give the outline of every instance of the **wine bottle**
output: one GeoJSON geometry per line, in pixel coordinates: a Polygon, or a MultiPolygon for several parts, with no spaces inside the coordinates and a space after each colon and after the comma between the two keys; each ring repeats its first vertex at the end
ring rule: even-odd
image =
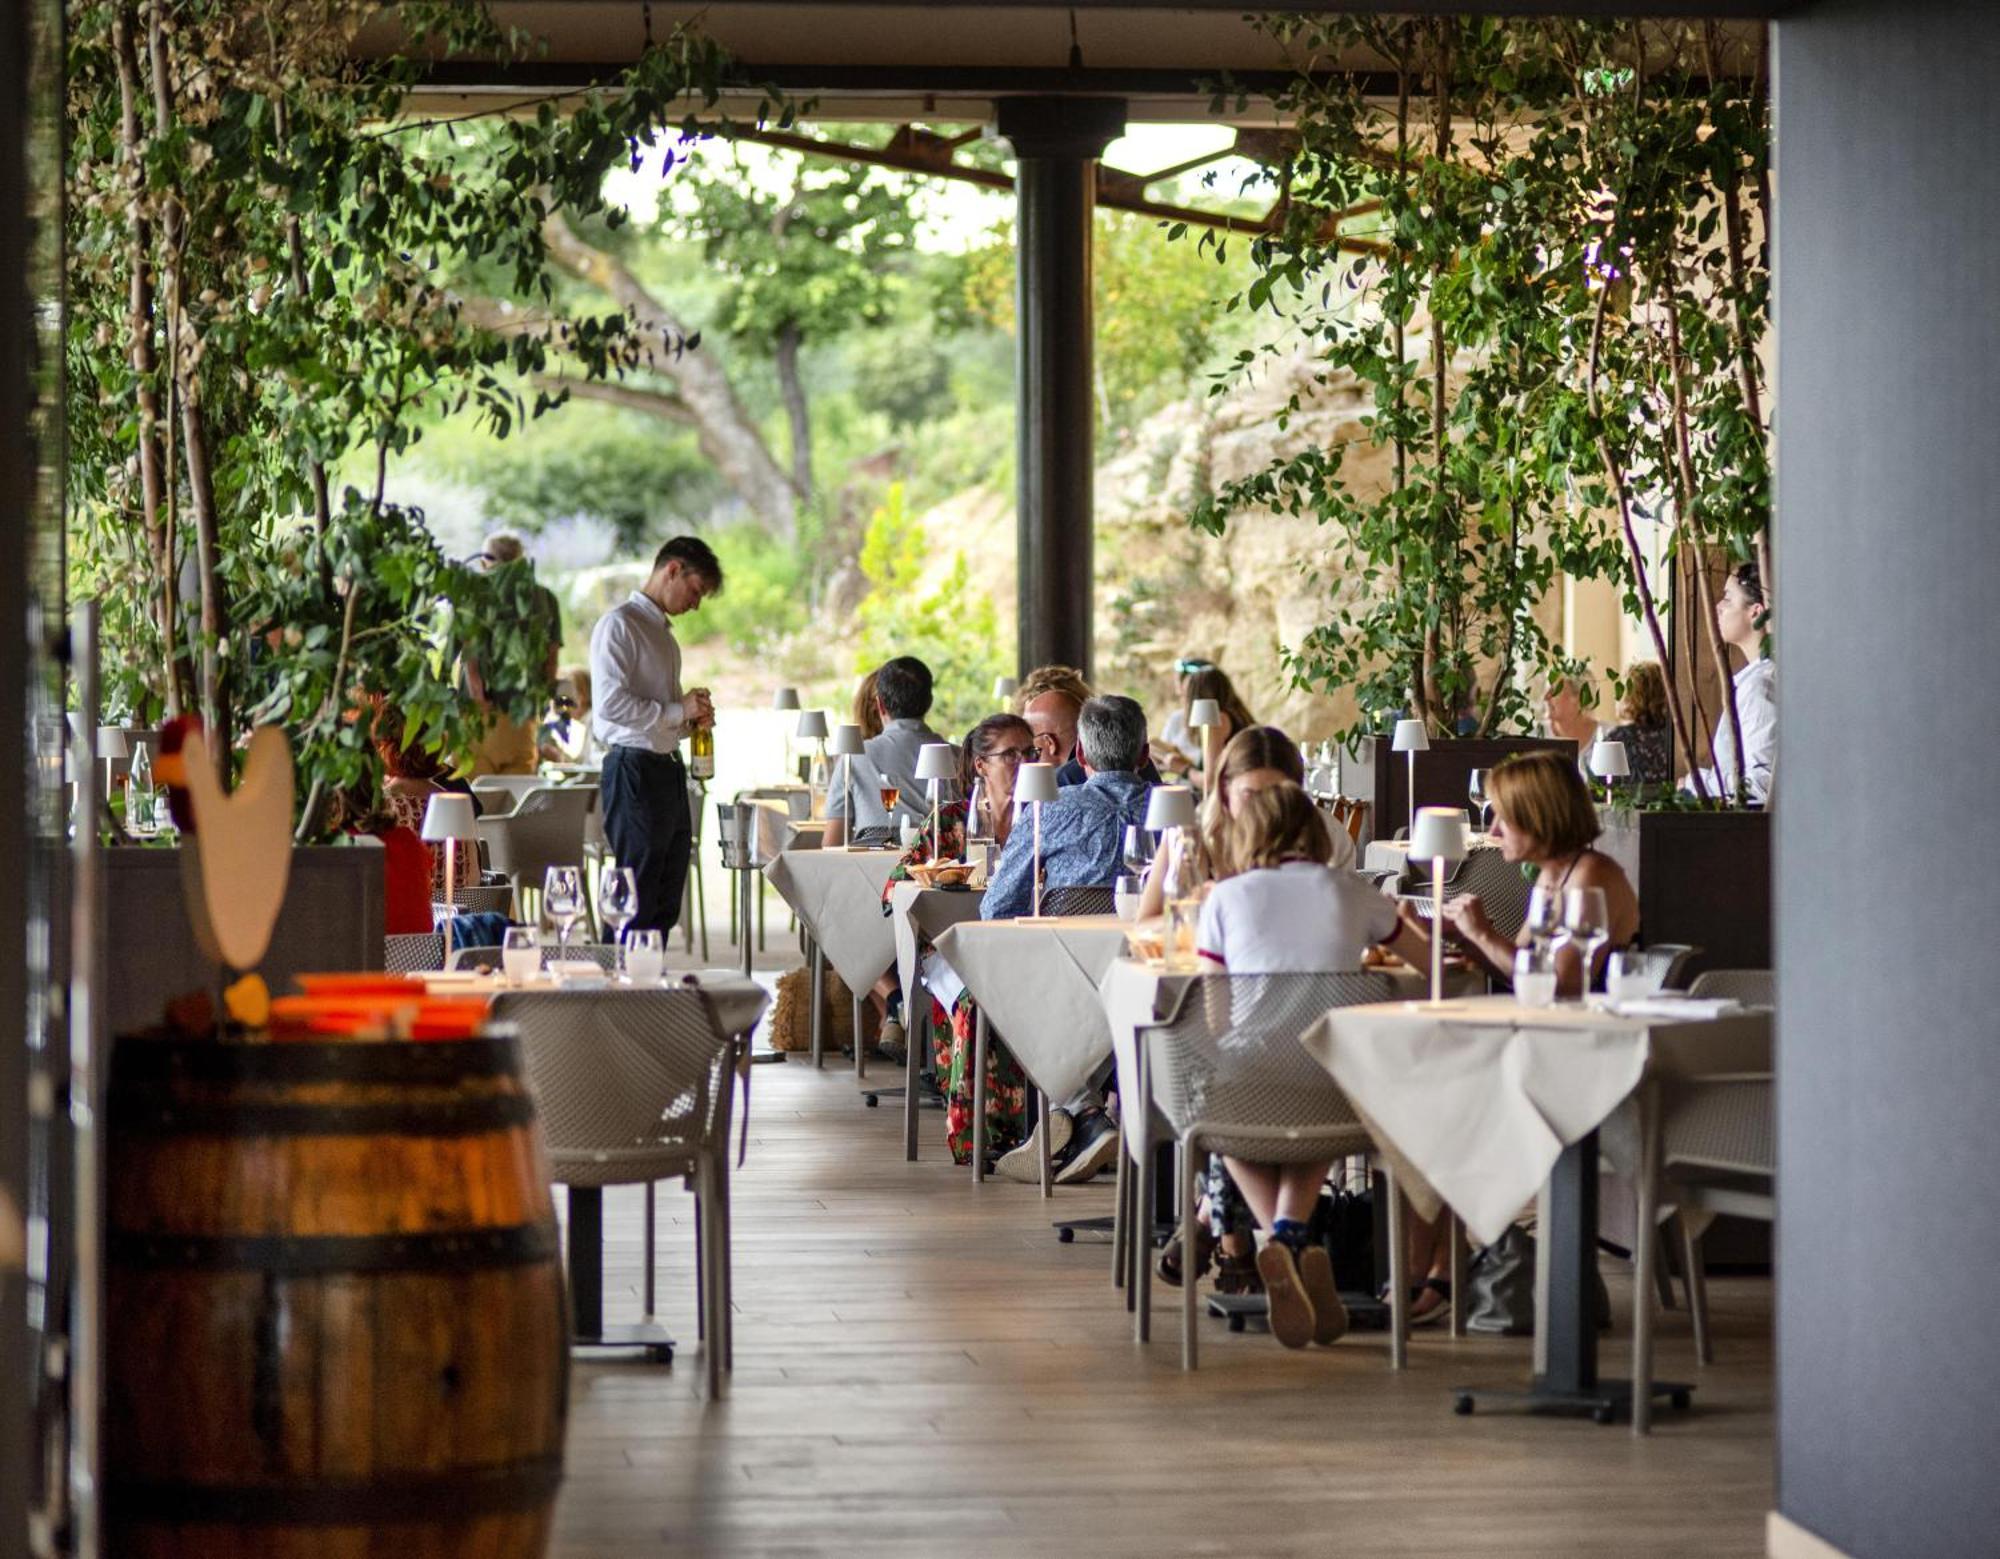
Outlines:
{"type": "Polygon", "coordinates": [[[704,780],[712,779],[715,773],[714,738],[712,726],[704,725],[694,728],[690,740],[690,773],[693,778],[704,780]]]}

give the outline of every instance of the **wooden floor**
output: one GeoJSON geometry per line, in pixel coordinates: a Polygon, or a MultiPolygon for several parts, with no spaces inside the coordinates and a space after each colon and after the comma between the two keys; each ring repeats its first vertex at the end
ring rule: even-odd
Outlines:
{"type": "MultiPolygon", "coordinates": [[[[749,1155],[736,1189],[736,1368],[726,1401],[703,1403],[694,1329],[691,1201],[676,1188],[662,1191],[661,1312],[684,1348],[673,1368],[621,1362],[580,1364],[573,1377],[568,1469],[553,1551],[563,1559],[669,1554],[769,1556],[1162,1555],[1756,1555],[1772,1498],[1770,1284],[1729,1278],[1711,1285],[1719,1348],[1689,1415],[1666,1413],[1650,1442],[1585,1422],[1451,1414],[1449,1385],[1525,1378],[1528,1343],[1416,1334],[1407,1373],[1388,1372],[1383,1334],[1355,1334],[1332,1349],[1287,1353],[1268,1337],[1205,1321],[1201,1370],[1181,1373],[1173,1291],[1157,1288],[1155,1342],[1136,1347],[1101,1244],[1059,1245],[1036,1189],[993,1180],[978,1189],[944,1157],[939,1114],[926,1112],[923,1163],[902,1161],[899,1108],[862,1109],[850,1073],[796,1063],[755,1069],[749,1155]]],[[[639,1193],[606,1195],[608,1318],[638,1314],[639,1193]]],[[[1685,1311],[1661,1320],[1661,1373],[1694,1378],[1685,1311]]],[[[1109,1187],[1058,1188],[1055,1216],[1109,1212],[1109,1187]]],[[[1620,1374],[1630,1288],[1614,1263],[1608,1272],[1619,1323],[1605,1359],[1620,1374]]]]}

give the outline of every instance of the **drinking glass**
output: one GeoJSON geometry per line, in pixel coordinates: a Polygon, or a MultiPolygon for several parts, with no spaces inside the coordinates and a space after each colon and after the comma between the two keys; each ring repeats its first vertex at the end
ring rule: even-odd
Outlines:
{"type": "Polygon", "coordinates": [[[623,930],[636,916],[639,908],[635,873],[629,868],[620,867],[603,870],[598,885],[598,909],[600,922],[608,929],[609,940],[615,944],[620,941],[623,930]]]}
{"type": "Polygon", "coordinates": [[[583,912],[585,903],[580,869],[572,866],[552,866],[547,869],[543,890],[543,909],[559,928],[559,951],[566,955],[571,931],[583,912]]]}
{"type": "Polygon", "coordinates": [[[1131,824],[1123,829],[1122,859],[1129,872],[1142,876],[1151,862],[1157,847],[1157,836],[1141,825],[1131,824]]]}
{"type": "Polygon", "coordinates": [[[1568,940],[1580,946],[1583,958],[1582,987],[1586,993],[1591,987],[1597,951],[1609,942],[1610,934],[1607,903],[1602,888],[1570,888],[1565,895],[1563,927],[1568,940]]]}
{"type": "Polygon", "coordinates": [[[659,983],[664,970],[664,939],[658,928],[640,928],[631,931],[625,940],[623,949],[624,973],[633,985],[654,985],[659,983]]]}
{"type": "Polygon", "coordinates": [[[1519,1004],[1540,1007],[1552,1006],[1556,1001],[1557,975],[1552,948],[1545,946],[1530,946],[1516,950],[1512,982],[1515,999],[1519,1004]]]}
{"type": "Polygon", "coordinates": [[[509,985],[520,986],[531,980],[539,968],[541,951],[537,933],[533,927],[515,926],[507,928],[504,934],[501,953],[503,972],[509,985]]]}
{"type": "Polygon", "coordinates": [[[987,791],[983,780],[975,776],[970,789],[967,807],[966,830],[969,858],[972,853],[970,846],[993,837],[986,825],[984,810],[987,791]]]}
{"type": "Polygon", "coordinates": [[[1488,771],[1483,769],[1474,769],[1469,772],[1468,795],[1474,819],[1483,834],[1491,831],[1492,805],[1486,796],[1486,782],[1488,771]]]}
{"type": "Polygon", "coordinates": [[[1556,891],[1545,886],[1536,886],[1531,889],[1524,921],[1536,948],[1546,950],[1562,929],[1562,899],[1556,891]]]}
{"type": "Polygon", "coordinates": [[[1641,950],[1627,948],[1614,950],[1608,955],[1605,973],[1605,990],[1612,1003],[1651,996],[1657,992],[1665,970],[1663,965],[1641,950]]]}
{"type": "Polygon", "coordinates": [[[1114,905],[1117,917],[1122,922],[1136,921],[1142,890],[1142,878],[1130,872],[1118,874],[1114,887],[1114,905]]]}
{"type": "Polygon", "coordinates": [[[885,811],[889,813],[892,820],[901,794],[900,787],[892,784],[884,784],[879,787],[879,795],[885,811]]]}

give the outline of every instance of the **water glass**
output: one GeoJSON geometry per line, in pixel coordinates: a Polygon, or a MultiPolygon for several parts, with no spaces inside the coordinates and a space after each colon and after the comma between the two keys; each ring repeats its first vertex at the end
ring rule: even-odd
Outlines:
{"type": "Polygon", "coordinates": [[[1157,836],[1142,825],[1132,824],[1124,827],[1122,841],[1122,859],[1129,873],[1142,876],[1153,859],[1157,846],[1157,836]]]}
{"type": "Polygon", "coordinates": [[[1134,873],[1122,873],[1116,879],[1114,886],[1114,905],[1117,918],[1123,922],[1131,922],[1137,919],[1143,884],[1142,878],[1134,873]]]}
{"type": "Polygon", "coordinates": [[[1197,936],[1201,905],[1200,898],[1190,898],[1169,900],[1167,911],[1163,956],[1166,969],[1173,972],[1193,972],[1197,965],[1197,936]]]}
{"type": "Polygon", "coordinates": [[[1614,950],[1608,955],[1605,973],[1605,992],[1613,1003],[1656,995],[1665,972],[1664,961],[1654,959],[1642,951],[1628,948],[1614,950]]]}
{"type": "Polygon", "coordinates": [[[533,927],[515,926],[507,928],[503,937],[501,957],[504,975],[510,986],[521,986],[531,980],[540,967],[541,951],[537,933],[533,927]]]}
{"type": "Polygon", "coordinates": [[[572,866],[552,866],[547,869],[543,890],[543,910],[559,929],[559,950],[566,953],[571,930],[583,913],[585,905],[580,869],[572,866]]]}
{"type": "Polygon", "coordinates": [[[617,943],[624,929],[637,915],[639,906],[635,872],[631,868],[618,867],[603,870],[598,883],[598,908],[600,921],[607,929],[609,941],[617,943]]]}
{"type": "Polygon", "coordinates": [[[1516,1001],[1524,1006],[1547,1007],[1555,1005],[1557,990],[1557,975],[1552,948],[1544,946],[1531,946],[1518,949],[1515,955],[1512,984],[1516,1001]]]}
{"type": "Polygon", "coordinates": [[[623,951],[624,973],[633,985],[658,985],[664,971],[664,942],[662,932],[656,928],[640,928],[630,932],[624,941],[623,951]]]}

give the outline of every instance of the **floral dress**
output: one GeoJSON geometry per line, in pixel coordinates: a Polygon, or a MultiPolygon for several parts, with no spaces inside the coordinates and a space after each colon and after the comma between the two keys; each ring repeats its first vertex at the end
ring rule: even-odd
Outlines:
{"type": "MultiPolygon", "coordinates": [[[[947,1143],[955,1164],[970,1164],[973,1144],[973,1064],[977,1010],[969,994],[962,991],[949,1009],[926,991],[920,998],[926,1009],[923,1016],[936,1076],[946,1101],[947,1143]]],[[[1027,1090],[1023,1074],[1004,1044],[989,1038],[986,1073],[986,1140],[989,1153],[997,1157],[1022,1142],[1026,1136],[1027,1090]]],[[[942,806],[939,817],[942,859],[964,859],[966,850],[966,805],[961,801],[942,806]]],[[[910,879],[909,867],[932,861],[931,833],[928,827],[893,867],[882,891],[883,914],[890,914],[893,885],[910,879]]],[[[916,1015],[905,1015],[910,1044],[918,1043],[916,1015]]]]}

